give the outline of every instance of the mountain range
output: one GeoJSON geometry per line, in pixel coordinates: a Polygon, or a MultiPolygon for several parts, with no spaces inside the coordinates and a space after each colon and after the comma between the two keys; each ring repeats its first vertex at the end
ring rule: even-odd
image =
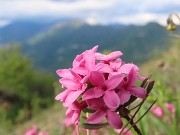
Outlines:
{"type": "Polygon", "coordinates": [[[130,25],[122,25],[118,24],[114,25],[89,25],[79,20],[70,21],[41,23],[33,22],[16,22],[6,26],[7,27],[0,28],[0,44],[6,44],[13,41],[22,44],[22,49],[24,54],[29,56],[34,62],[34,67],[38,69],[44,69],[48,71],[53,72],[59,68],[65,68],[70,67],[74,57],[87,49],[89,49],[96,45],[99,45],[99,51],[102,52],[107,50],[110,51],[120,50],[124,53],[123,58],[126,62],[133,62],[137,64],[141,64],[150,59],[156,56],[160,53],[168,48],[170,38],[167,32],[164,27],[156,23],[152,22],[142,26],[130,25]]]}

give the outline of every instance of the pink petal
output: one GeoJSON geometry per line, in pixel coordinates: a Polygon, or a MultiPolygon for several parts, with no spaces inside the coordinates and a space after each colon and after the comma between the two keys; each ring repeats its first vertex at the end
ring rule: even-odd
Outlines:
{"type": "Polygon", "coordinates": [[[136,65],[132,64],[125,64],[121,66],[119,70],[120,73],[129,74],[129,72],[130,72],[132,68],[137,72],[139,72],[139,69],[136,65]]]}
{"type": "Polygon", "coordinates": [[[104,100],[101,98],[97,98],[95,99],[91,99],[86,101],[88,105],[91,109],[96,110],[104,109],[105,105],[104,100]]]}
{"type": "Polygon", "coordinates": [[[77,55],[73,62],[73,68],[78,67],[79,67],[83,60],[83,54],[79,54],[81,55],[77,55]]]}
{"type": "Polygon", "coordinates": [[[146,80],[146,77],[140,76],[138,74],[137,79],[143,81],[145,78],[146,80]]]}
{"type": "MultiPolygon", "coordinates": [[[[113,72],[112,68],[110,67],[110,65],[107,64],[104,64],[104,63],[98,63],[96,66],[98,66],[98,68],[96,67],[97,68],[97,71],[100,71],[101,73],[110,73],[113,72]],[[99,68],[99,69],[98,69],[99,68]]],[[[93,70],[96,71],[96,70],[93,70]]]]}
{"type": "Polygon", "coordinates": [[[65,107],[69,106],[71,104],[76,100],[77,100],[77,98],[85,91],[83,90],[79,90],[75,91],[71,91],[66,98],[63,104],[65,107]]]}
{"type": "Polygon", "coordinates": [[[124,75],[118,74],[119,75],[115,75],[109,78],[105,83],[107,90],[112,90],[116,88],[122,81],[124,77],[124,75]]]}
{"type": "Polygon", "coordinates": [[[60,69],[55,72],[61,77],[66,78],[73,78],[72,73],[71,75],[70,69],[60,69]]]}
{"type": "Polygon", "coordinates": [[[113,60],[123,55],[121,51],[116,51],[111,53],[107,56],[108,58],[108,60],[113,60]]]}
{"type": "Polygon", "coordinates": [[[115,60],[117,61],[110,62],[110,64],[111,68],[115,69],[119,69],[122,64],[122,60],[120,59],[115,60]]]}
{"type": "Polygon", "coordinates": [[[112,127],[116,129],[120,129],[122,127],[123,123],[119,115],[115,112],[111,111],[107,111],[107,116],[106,117],[108,122],[112,127]]]}
{"type": "Polygon", "coordinates": [[[55,97],[55,100],[59,100],[64,101],[68,94],[69,94],[70,90],[68,90],[68,89],[64,91],[59,94],[55,97]]]}
{"type": "Polygon", "coordinates": [[[116,95],[118,94],[114,92],[116,91],[105,91],[103,98],[105,103],[109,108],[114,109],[118,108],[120,104],[120,100],[118,95],[116,95]]]}
{"type": "Polygon", "coordinates": [[[76,73],[71,70],[70,71],[73,77],[72,80],[76,80],[74,81],[79,82],[82,78],[76,73]]]}
{"type": "Polygon", "coordinates": [[[87,118],[86,122],[92,124],[96,124],[102,122],[104,117],[106,116],[106,112],[101,110],[99,110],[94,113],[88,118],[87,118]]]}
{"type": "Polygon", "coordinates": [[[137,72],[132,68],[129,73],[128,75],[126,84],[128,88],[129,87],[132,86],[137,80],[137,72]]]}
{"type": "Polygon", "coordinates": [[[83,84],[86,84],[89,79],[89,75],[85,76],[80,82],[83,84]]]}
{"type": "Polygon", "coordinates": [[[74,110],[73,110],[69,108],[68,108],[66,112],[66,116],[69,118],[71,118],[73,116],[74,110]]]}
{"type": "Polygon", "coordinates": [[[121,105],[122,105],[128,101],[129,101],[131,95],[129,91],[124,90],[120,90],[118,93],[119,99],[120,97],[121,105]]]}
{"type": "Polygon", "coordinates": [[[123,55],[122,54],[120,51],[115,51],[117,52],[113,52],[108,55],[105,55],[100,53],[96,53],[95,56],[97,60],[99,60],[108,61],[113,60],[123,55]]]}
{"type": "Polygon", "coordinates": [[[105,55],[100,53],[95,53],[95,57],[97,60],[101,60],[104,59],[105,55]]]}
{"type": "Polygon", "coordinates": [[[147,93],[145,89],[140,87],[133,86],[131,87],[130,88],[130,93],[135,96],[139,98],[145,98],[147,93]]]}
{"type": "Polygon", "coordinates": [[[91,70],[93,71],[98,71],[104,67],[104,63],[97,63],[94,68],[94,69],[91,70]]]}
{"type": "Polygon", "coordinates": [[[64,69],[62,70],[60,69],[56,71],[58,75],[64,78],[70,79],[78,81],[81,80],[81,77],[75,73],[70,69],[64,69]]]}
{"type": "Polygon", "coordinates": [[[95,64],[95,56],[93,55],[95,55],[93,51],[91,50],[88,51],[88,52],[84,54],[85,63],[85,67],[89,70],[92,70],[94,68],[95,64]]]}
{"type": "Polygon", "coordinates": [[[97,45],[91,49],[95,54],[98,48],[98,45],[97,45]]]}
{"type": "Polygon", "coordinates": [[[72,71],[80,75],[83,75],[84,76],[88,74],[88,70],[86,68],[82,67],[75,67],[77,68],[73,68],[72,71]]]}
{"type": "Polygon", "coordinates": [[[92,88],[88,90],[83,94],[82,99],[85,100],[90,99],[97,98],[101,97],[104,93],[104,90],[101,89],[97,87],[93,88],[92,88]]]}
{"type": "Polygon", "coordinates": [[[80,83],[74,82],[76,81],[69,79],[63,78],[59,80],[60,83],[67,88],[71,90],[76,90],[80,89],[81,85],[80,83]]]}
{"type": "Polygon", "coordinates": [[[73,102],[70,106],[67,106],[73,110],[80,110],[80,103],[77,101],[73,102]]]}
{"type": "Polygon", "coordinates": [[[99,87],[104,85],[105,81],[105,79],[102,73],[101,73],[97,71],[92,71],[91,70],[89,79],[92,85],[95,86],[99,86],[99,87]]]}
{"type": "Polygon", "coordinates": [[[80,111],[78,110],[76,111],[74,111],[74,113],[72,117],[72,121],[75,125],[79,123],[78,122],[80,117],[80,111]]]}

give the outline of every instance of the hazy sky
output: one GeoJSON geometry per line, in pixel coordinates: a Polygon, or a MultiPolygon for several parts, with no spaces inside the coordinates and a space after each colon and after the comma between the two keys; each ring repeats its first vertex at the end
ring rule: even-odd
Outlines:
{"type": "Polygon", "coordinates": [[[164,25],[168,16],[171,12],[175,12],[180,13],[180,0],[50,0],[0,0],[0,24],[5,24],[12,20],[26,18],[26,19],[33,18],[44,17],[57,18],[55,19],[62,18],[73,18],[82,19],[92,24],[100,23],[102,24],[113,23],[136,24],[143,24],[150,21],[156,21],[164,25]]]}

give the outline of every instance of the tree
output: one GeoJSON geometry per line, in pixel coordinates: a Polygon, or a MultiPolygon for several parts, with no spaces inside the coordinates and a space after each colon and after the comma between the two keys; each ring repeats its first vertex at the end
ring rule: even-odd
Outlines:
{"type": "Polygon", "coordinates": [[[19,46],[15,45],[11,45],[4,47],[0,48],[0,100],[1,98],[0,103],[2,103],[2,108],[4,107],[3,104],[7,103],[6,104],[5,115],[5,120],[10,119],[14,124],[18,121],[23,121],[30,117],[35,113],[43,108],[46,108],[52,104],[54,100],[53,82],[54,80],[53,76],[49,75],[50,74],[39,72],[41,71],[36,71],[32,68],[32,64],[31,60],[27,57],[22,55],[21,53],[21,49],[19,46]],[[23,115],[24,116],[19,116],[19,115],[23,115]]]}

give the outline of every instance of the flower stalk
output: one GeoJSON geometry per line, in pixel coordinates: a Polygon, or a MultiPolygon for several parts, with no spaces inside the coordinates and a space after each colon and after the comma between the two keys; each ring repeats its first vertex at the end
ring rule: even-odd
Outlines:
{"type": "MultiPolygon", "coordinates": [[[[132,118],[131,119],[128,115],[124,117],[128,122],[129,120],[129,122],[134,129],[135,131],[138,135],[142,135],[141,131],[140,130],[136,124],[134,122],[132,118]]],[[[129,131],[129,129],[124,133],[124,134],[129,131]]]]}
{"type": "MultiPolygon", "coordinates": [[[[90,135],[90,133],[89,129],[86,129],[86,135],[90,135]]],[[[86,117],[88,118],[89,117],[89,113],[87,111],[86,113],[86,117]]]]}

